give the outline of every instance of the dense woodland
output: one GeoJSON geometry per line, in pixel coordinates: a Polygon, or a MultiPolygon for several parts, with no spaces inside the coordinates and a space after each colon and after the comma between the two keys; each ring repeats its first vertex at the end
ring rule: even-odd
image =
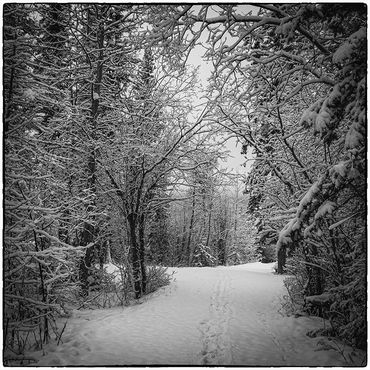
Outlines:
{"type": "Polygon", "coordinates": [[[352,4],[173,5],[51,4],[5,4],[3,9],[4,185],[4,232],[3,236],[4,298],[4,345],[16,354],[21,353],[27,343],[25,335],[34,336],[40,347],[56,331],[53,320],[70,306],[84,304],[94,292],[104,289],[129,299],[136,299],[158,287],[165,278],[164,266],[213,266],[261,260],[265,262],[277,261],[277,273],[289,273],[285,283],[293,306],[330,319],[330,332],[357,347],[366,347],[366,110],[367,17],[365,4],[352,4]],[[220,158],[226,158],[225,141],[235,137],[253,164],[250,172],[244,174],[244,181],[222,169],[220,158]],[[207,86],[202,92],[196,70],[187,61],[197,44],[203,44],[204,57],[213,70],[207,86]],[[103,268],[107,261],[119,265],[122,273],[121,285],[115,286],[103,268]]]}

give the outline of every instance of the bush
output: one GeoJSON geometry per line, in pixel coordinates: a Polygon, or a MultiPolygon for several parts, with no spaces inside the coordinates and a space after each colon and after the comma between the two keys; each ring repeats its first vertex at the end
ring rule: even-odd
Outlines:
{"type": "MultiPolygon", "coordinates": [[[[303,309],[309,314],[322,317],[329,320],[331,327],[328,332],[344,341],[348,344],[361,349],[366,348],[367,340],[366,313],[367,292],[366,287],[367,265],[365,249],[355,245],[354,253],[346,255],[341,269],[337,269],[334,261],[328,258],[324,259],[321,253],[317,256],[304,256],[302,252],[297,250],[292,257],[287,260],[286,272],[289,276],[283,281],[288,293],[285,297],[285,307],[291,314],[303,309]],[[330,297],[327,302],[322,299],[330,297]]],[[[324,253],[326,249],[322,248],[319,252],[324,253]]]]}
{"type": "Polygon", "coordinates": [[[283,297],[284,301],[283,305],[288,315],[296,314],[302,310],[304,303],[304,296],[303,292],[304,288],[297,278],[293,276],[289,276],[284,279],[284,285],[288,293],[283,297]]]}
{"type": "Polygon", "coordinates": [[[170,273],[172,274],[167,273],[167,268],[162,266],[149,266],[147,269],[147,279],[146,294],[152,293],[153,292],[164,286],[166,286],[170,284],[172,279],[175,272],[170,273]]]}
{"type": "MultiPolygon", "coordinates": [[[[131,304],[135,299],[135,292],[133,284],[133,277],[131,267],[123,265],[111,265],[106,266],[104,270],[96,270],[93,275],[88,296],[84,300],[80,302],[79,308],[108,308],[116,306],[126,306],[131,304]]],[[[174,273],[168,275],[167,268],[160,266],[149,266],[147,269],[147,277],[146,294],[149,294],[164,286],[169,285],[173,277],[174,273]]]]}

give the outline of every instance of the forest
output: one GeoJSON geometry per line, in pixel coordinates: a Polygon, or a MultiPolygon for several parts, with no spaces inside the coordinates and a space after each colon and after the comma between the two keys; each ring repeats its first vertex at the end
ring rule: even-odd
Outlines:
{"type": "Polygon", "coordinates": [[[285,284],[293,308],[329,319],[329,332],[355,347],[366,348],[367,256],[366,158],[367,90],[367,8],[363,3],[294,4],[138,4],[8,3],[3,6],[3,319],[4,346],[10,359],[22,355],[32,341],[40,348],[54,336],[61,338],[63,329],[56,327],[56,318],[68,314],[69,307],[127,305],[170,281],[166,267],[205,267],[276,261],[276,273],[286,275],[285,284]],[[229,172],[222,163],[228,156],[224,143],[236,139],[251,169],[241,166],[238,174],[229,172]],[[206,84],[202,83],[198,69],[189,62],[195,50],[200,50],[211,71],[206,84]],[[103,267],[108,262],[118,266],[122,277],[117,284],[103,267]]]}

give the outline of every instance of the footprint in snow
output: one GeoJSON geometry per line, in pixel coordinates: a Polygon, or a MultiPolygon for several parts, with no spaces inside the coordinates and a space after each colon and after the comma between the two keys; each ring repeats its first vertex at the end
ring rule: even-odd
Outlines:
{"type": "Polygon", "coordinates": [[[230,284],[230,280],[228,276],[223,274],[216,283],[210,300],[209,313],[209,318],[200,322],[199,329],[201,333],[201,340],[203,344],[203,348],[201,352],[202,364],[207,364],[230,365],[232,362],[231,345],[228,333],[229,322],[232,316],[232,312],[229,301],[230,300],[229,293],[231,288],[230,284]]]}

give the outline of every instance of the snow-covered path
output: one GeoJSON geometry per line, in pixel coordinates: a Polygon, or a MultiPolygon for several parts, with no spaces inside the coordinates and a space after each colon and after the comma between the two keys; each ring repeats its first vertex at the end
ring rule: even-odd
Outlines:
{"type": "Polygon", "coordinates": [[[305,334],[309,328],[319,327],[320,321],[302,317],[298,319],[286,317],[279,313],[281,306],[280,301],[283,290],[282,277],[271,273],[272,265],[253,263],[239,266],[210,268],[176,268],[176,280],[169,286],[155,293],[152,297],[141,304],[129,307],[90,311],[76,312],[70,320],[63,338],[63,344],[56,346],[49,346],[37,365],[57,366],[64,365],[195,365],[294,366],[324,366],[347,365],[338,351],[318,351],[318,338],[309,338],[305,334]]]}

